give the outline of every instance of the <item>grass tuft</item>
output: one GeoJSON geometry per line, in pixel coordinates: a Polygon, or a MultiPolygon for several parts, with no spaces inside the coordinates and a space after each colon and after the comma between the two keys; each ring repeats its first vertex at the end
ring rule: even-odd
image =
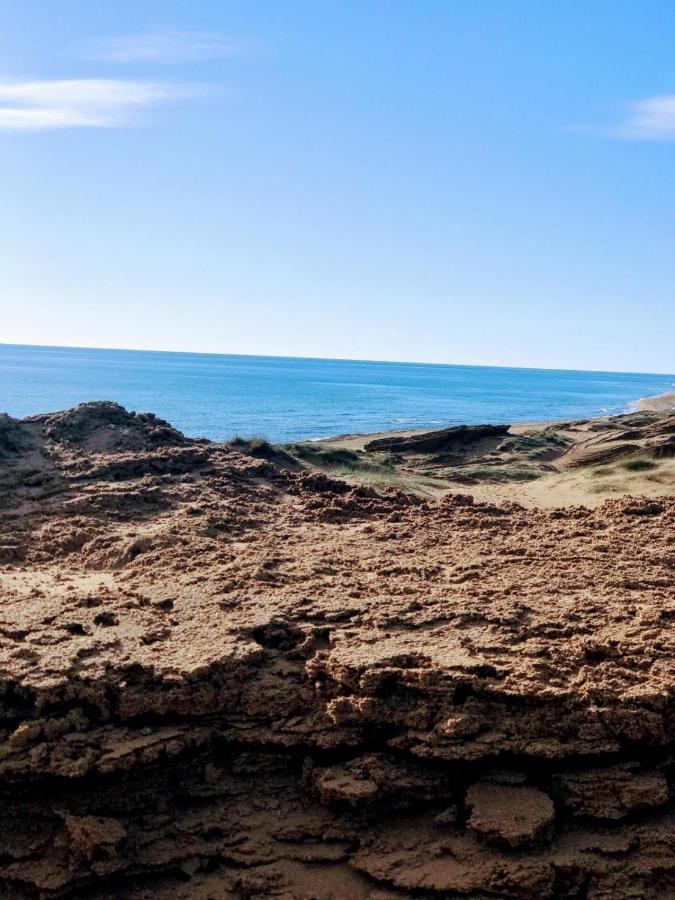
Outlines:
{"type": "Polygon", "coordinates": [[[313,442],[285,445],[284,450],[296,458],[339,476],[350,474],[357,474],[361,476],[368,474],[375,474],[384,478],[393,473],[394,469],[392,462],[387,458],[382,458],[375,460],[369,459],[363,454],[344,448],[328,446],[313,442]]]}
{"type": "Polygon", "coordinates": [[[591,469],[590,473],[592,477],[600,477],[608,475],[614,472],[613,466],[605,465],[600,465],[591,469]]]}
{"type": "Polygon", "coordinates": [[[569,440],[553,430],[545,430],[543,431],[531,432],[519,435],[511,435],[502,442],[499,449],[505,451],[523,452],[530,456],[540,455],[548,451],[561,449],[569,445],[569,440]]]}
{"type": "Polygon", "coordinates": [[[534,469],[511,466],[474,466],[472,467],[461,467],[460,473],[482,481],[499,482],[501,483],[511,481],[530,481],[535,480],[541,477],[542,472],[534,469]]]}
{"type": "Polygon", "coordinates": [[[277,452],[274,446],[265,438],[261,436],[257,436],[249,438],[244,438],[240,436],[236,436],[228,442],[228,445],[242,453],[259,458],[264,458],[268,459],[274,456],[277,452]]]}
{"type": "Polygon", "coordinates": [[[588,486],[588,490],[590,493],[599,494],[614,493],[621,492],[622,488],[622,485],[616,482],[608,481],[604,481],[588,486]]]}
{"type": "Polygon", "coordinates": [[[345,468],[349,469],[357,467],[360,461],[357,453],[348,449],[329,447],[313,442],[311,443],[298,443],[286,445],[285,450],[297,458],[321,468],[345,468]]]}
{"type": "Polygon", "coordinates": [[[619,463],[620,466],[626,470],[632,472],[639,472],[652,470],[658,467],[658,464],[652,460],[641,457],[640,458],[636,458],[625,460],[619,463]]]}

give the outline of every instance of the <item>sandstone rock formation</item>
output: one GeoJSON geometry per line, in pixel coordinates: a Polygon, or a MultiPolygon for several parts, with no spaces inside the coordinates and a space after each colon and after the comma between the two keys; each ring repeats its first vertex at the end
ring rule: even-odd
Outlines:
{"type": "Polygon", "coordinates": [[[403,437],[395,436],[376,439],[366,444],[364,449],[369,452],[376,451],[403,452],[423,452],[456,450],[470,446],[481,440],[488,438],[504,437],[509,431],[509,425],[488,425],[461,425],[439,430],[425,432],[403,437]]]}
{"type": "Polygon", "coordinates": [[[610,500],[597,509],[540,510],[476,502],[459,493],[432,502],[394,491],[379,491],[245,456],[228,447],[187,439],[154,417],[133,415],[112,404],[88,404],[66,413],[0,423],[0,896],[10,898],[397,898],[401,897],[656,898],[675,896],[675,589],[675,498],[610,500]]]}

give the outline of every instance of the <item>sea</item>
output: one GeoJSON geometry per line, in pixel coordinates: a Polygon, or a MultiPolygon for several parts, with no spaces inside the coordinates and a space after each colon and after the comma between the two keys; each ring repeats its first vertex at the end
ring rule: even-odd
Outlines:
{"type": "Polygon", "coordinates": [[[438,428],[465,423],[505,423],[588,417],[621,413],[635,408],[636,400],[675,389],[675,375],[670,375],[345,360],[96,349],[0,344],[0,411],[18,417],[65,409],[88,400],[115,400],[130,410],[154,412],[187,434],[222,441],[237,435],[244,437],[261,436],[277,443],[310,440],[339,434],[397,429],[438,428]]]}

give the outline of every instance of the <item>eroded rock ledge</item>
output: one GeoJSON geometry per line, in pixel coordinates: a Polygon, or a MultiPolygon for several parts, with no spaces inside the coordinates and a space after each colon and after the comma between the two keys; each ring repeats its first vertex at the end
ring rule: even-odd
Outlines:
{"type": "Polygon", "coordinates": [[[0,419],[0,895],[4,897],[205,898],[295,897],[299,898],[498,897],[661,898],[675,895],[674,704],[675,500],[630,498],[599,507],[548,511],[475,503],[461,493],[433,503],[395,492],[381,493],[245,457],[230,448],[187,439],[159,419],[131,414],[113,404],[88,404],[68,412],[24,420],[0,419]]]}

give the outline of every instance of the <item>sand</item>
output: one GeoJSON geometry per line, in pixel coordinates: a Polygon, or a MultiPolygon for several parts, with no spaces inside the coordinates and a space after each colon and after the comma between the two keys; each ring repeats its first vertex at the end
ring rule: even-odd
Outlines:
{"type": "MultiPolygon", "coordinates": [[[[423,452],[413,446],[427,435],[443,436],[446,432],[398,431],[339,436],[315,445],[333,450],[347,450],[355,456],[352,470],[339,470],[341,476],[353,483],[371,484],[379,488],[386,484],[413,491],[423,497],[438,498],[459,489],[484,502],[516,502],[529,508],[554,508],[582,505],[593,508],[603,504],[607,498],[641,495],[654,498],[675,492],[675,419],[666,413],[647,411],[596,419],[518,423],[508,426],[506,434],[485,438],[475,433],[461,443],[451,439],[449,445],[423,452]],[[387,468],[374,468],[380,462],[387,463],[387,468]],[[399,446],[391,454],[392,441],[399,446]]],[[[462,429],[449,429],[448,435],[452,438],[462,429]]]]}
{"type": "Polygon", "coordinates": [[[427,500],[414,493],[354,484],[276,457],[261,460],[226,446],[188,440],[155,417],[133,415],[112,404],[91,404],[66,413],[23,420],[0,419],[0,793],[0,895],[4,897],[186,898],[298,898],[507,897],[662,898],[675,893],[675,804],[672,757],[675,734],[675,497],[610,499],[595,508],[530,509],[512,502],[477,501],[463,488],[427,500]]]}
{"type": "Polygon", "coordinates": [[[668,392],[661,395],[642,399],[638,401],[637,406],[638,410],[669,411],[675,410],[675,392],[668,392]]]}

